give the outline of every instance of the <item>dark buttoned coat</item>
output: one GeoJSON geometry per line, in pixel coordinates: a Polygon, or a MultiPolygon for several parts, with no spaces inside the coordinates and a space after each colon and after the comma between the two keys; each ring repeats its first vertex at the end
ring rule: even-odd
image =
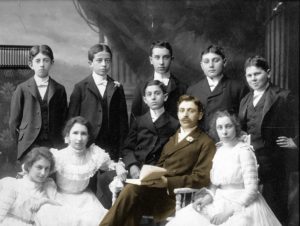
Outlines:
{"type": "MultiPolygon", "coordinates": [[[[33,77],[18,85],[12,97],[10,112],[9,125],[12,136],[18,141],[18,160],[29,151],[28,149],[33,145],[40,132],[42,124],[41,107],[38,98],[39,92],[34,78],[33,77]]],[[[51,78],[49,78],[48,93],[48,105],[49,139],[55,148],[59,146],[63,143],[62,134],[62,130],[65,123],[67,108],[67,99],[64,86],[61,85],[51,78]]]]}
{"type": "Polygon", "coordinates": [[[179,126],[178,120],[174,119],[169,113],[165,111],[155,122],[152,122],[151,116],[149,110],[147,113],[139,117],[132,123],[128,136],[125,141],[122,150],[123,160],[127,169],[133,164],[140,167],[144,164],[149,164],[154,165],[158,160],[160,156],[163,146],[176,131],[179,126]]]}
{"type": "MultiPolygon", "coordinates": [[[[284,150],[279,150],[281,149],[276,143],[277,138],[280,136],[285,136],[293,138],[298,134],[297,109],[298,109],[296,100],[289,90],[285,90],[277,86],[271,84],[265,92],[265,100],[261,119],[259,123],[262,137],[264,144],[265,150],[267,150],[267,153],[259,153],[257,149],[256,154],[261,165],[259,170],[264,170],[270,172],[276,171],[278,172],[268,176],[272,177],[275,175],[280,176],[278,171],[283,170],[284,159],[283,158],[284,150]],[[263,155],[263,162],[260,161],[261,155],[263,155]],[[272,167],[274,169],[268,169],[268,167],[272,167]]],[[[247,127],[246,123],[247,111],[249,105],[252,104],[253,96],[253,92],[249,92],[242,100],[240,106],[239,113],[239,117],[242,125],[242,129],[247,132],[247,127]]]]}
{"type": "MultiPolygon", "coordinates": [[[[119,156],[120,146],[124,140],[128,132],[128,121],[127,108],[123,86],[120,84],[115,82],[111,77],[107,76],[107,80],[108,82],[106,88],[107,95],[108,121],[108,131],[104,131],[109,139],[105,142],[108,147],[111,157],[115,160],[117,160],[119,156]]],[[[88,77],[76,84],[70,98],[68,117],[69,118],[77,116],[82,116],[88,120],[92,124],[93,128],[92,134],[94,138],[98,137],[102,124],[103,110],[100,99],[100,93],[93,79],[92,75],[88,76],[88,77]]],[[[101,146],[101,144],[98,144],[96,139],[95,143],[101,146]]]]}
{"type": "Polygon", "coordinates": [[[197,83],[189,87],[186,94],[197,97],[203,105],[205,114],[203,118],[200,122],[201,126],[205,131],[209,131],[209,124],[215,112],[219,110],[219,111],[226,110],[236,114],[237,116],[239,109],[239,105],[241,100],[249,91],[248,87],[243,83],[239,81],[231,79],[224,75],[223,77],[213,91],[211,91],[206,77],[197,83]]]}

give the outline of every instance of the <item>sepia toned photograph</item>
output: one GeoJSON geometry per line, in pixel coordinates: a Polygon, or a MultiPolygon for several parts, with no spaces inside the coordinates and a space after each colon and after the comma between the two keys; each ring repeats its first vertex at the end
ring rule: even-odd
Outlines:
{"type": "Polygon", "coordinates": [[[0,0],[0,226],[239,226],[299,226],[299,20],[300,2],[295,0],[50,0],[0,0]]]}

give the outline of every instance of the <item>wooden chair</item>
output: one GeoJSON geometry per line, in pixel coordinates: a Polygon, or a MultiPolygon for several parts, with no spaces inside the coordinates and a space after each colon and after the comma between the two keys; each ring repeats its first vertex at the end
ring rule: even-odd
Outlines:
{"type": "Polygon", "coordinates": [[[178,189],[174,189],[174,193],[176,196],[176,212],[180,209],[195,201],[195,200],[201,196],[202,192],[202,190],[201,189],[187,188],[176,188],[178,189]]]}

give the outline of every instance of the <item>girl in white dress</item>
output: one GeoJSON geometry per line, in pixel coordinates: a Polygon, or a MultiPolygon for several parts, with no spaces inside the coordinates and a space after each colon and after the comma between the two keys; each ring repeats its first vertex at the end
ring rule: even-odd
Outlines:
{"type": "Polygon", "coordinates": [[[232,226],[279,226],[281,225],[258,190],[258,184],[257,163],[253,148],[248,144],[242,141],[240,125],[234,115],[231,115],[226,111],[216,113],[211,125],[212,135],[217,135],[220,141],[217,145],[217,151],[213,160],[213,165],[210,173],[211,185],[208,189],[204,188],[200,193],[200,197],[193,203],[177,212],[175,217],[166,226],[209,226],[213,225],[232,226]]]}
{"type": "Polygon", "coordinates": [[[91,133],[91,125],[87,120],[80,116],[70,119],[67,123],[64,130],[65,139],[69,146],[64,149],[60,150],[51,149],[55,159],[56,182],[58,188],[55,200],[63,206],[57,207],[49,205],[44,205],[37,214],[36,224],[42,226],[98,226],[107,211],[101,204],[93,193],[87,187],[90,179],[99,169],[104,170],[116,170],[117,174],[116,180],[124,180],[126,177],[126,171],[122,162],[114,163],[106,152],[98,146],[91,144],[92,140],[91,133]]]}
{"type": "Polygon", "coordinates": [[[24,178],[18,179],[7,177],[0,180],[0,226],[30,226],[34,225],[35,214],[43,204],[47,203],[50,204],[57,204],[49,199],[53,194],[56,189],[56,185],[52,179],[48,178],[49,173],[54,167],[54,160],[52,155],[48,148],[42,147],[34,148],[25,156],[23,170],[24,178]]]}

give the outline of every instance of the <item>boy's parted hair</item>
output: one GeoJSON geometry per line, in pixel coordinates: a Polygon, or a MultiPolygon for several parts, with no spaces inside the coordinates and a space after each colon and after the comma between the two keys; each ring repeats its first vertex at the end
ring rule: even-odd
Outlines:
{"type": "Polygon", "coordinates": [[[217,142],[220,140],[217,133],[216,126],[216,122],[218,118],[223,117],[227,117],[230,119],[234,126],[236,131],[236,137],[240,137],[242,135],[242,131],[240,122],[238,118],[234,113],[230,113],[226,110],[222,111],[219,111],[215,112],[215,113],[209,124],[209,130],[208,134],[217,142]]]}
{"type": "Polygon", "coordinates": [[[29,62],[32,62],[33,58],[40,53],[41,53],[49,57],[51,60],[52,62],[54,59],[53,52],[51,48],[47,45],[36,45],[32,47],[29,52],[29,62]]]}
{"type": "Polygon", "coordinates": [[[184,101],[191,101],[198,107],[198,111],[200,112],[204,112],[204,109],[202,104],[196,97],[188,95],[182,95],[181,97],[180,95],[178,102],[177,101],[177,106],[178,108],[180,104],[184,101]]]}
{"type": "Polygon", "coordinates": [[[150,47],[149,56],[152,56],[153,50],[155,48],[165,48],[169,50],[171,57],[173,56],[173,51],[171,46],[169,42],[165,41],[161,41],[160,40],[156,41],[152,42],[152,43],[150,47]]]}
{"type": "Polygon", "coordinates": [[[96,44],[91,47],[90,48],[88,52],[88,59],[89,61],[93,61],[94,57],[94,56],[96,53],[104,51],[104,52],[108,52],[110,55],[112,59],[112,52],[109,46],[105,44],[96,44]]]}
{"type": "Polygon", "coordinates": [[[268,63],[266,59],[261,56],[257,55],[250,57],[245,61],[244,67],[245,71],[247,67],[254,66],[262,69],[267,72],[270,70],[269,64],[268,63]]]}
{"type": "Polygon", "coordinates": [[[54,163],[54,158],[48,147],[34,147],[29,153],[25,155],[24,162],[24,169],[27,173],[35,162],[43,158],[44,158],[50,162],[50,172],[52,172],[54,168],[55,162],[54,163]]]}
{"type": "Polygon", "coordinates": [[[92,132],[92,126],[90,122],[88,120],[81,116],[77,116],[68,120],[63,130],[63,137],[66,137],[70,132],[73,126],[77,123],[83,125],[87,128],[88,135],[88,139],[87,146],[88,147],[94,142],[94,138],[92,132]]]}
{"type": "Polygon", "coordinates": [[[222,47],[215,45],[209,45],[205,50],[201,52],[201,57],[200,61],[202,61],[203,55],[207,54],[208,53],[214,53],[222,57],[223,61],[226,58],[225,53],[222,47]]]}
{"type": "Polygon", "coordinates": [[[158,86],[160,86],[158,87],[162,90],[163,94],[166,94],[167,92],[166,86],[163,84],[165,83],[163,83],[158,80],[151,80],[147,82],[143,88],[143,95],[145,96],[146,93],[145,92],[147,87],[150,86],[155,86],[153,85],[158,86]]]}

